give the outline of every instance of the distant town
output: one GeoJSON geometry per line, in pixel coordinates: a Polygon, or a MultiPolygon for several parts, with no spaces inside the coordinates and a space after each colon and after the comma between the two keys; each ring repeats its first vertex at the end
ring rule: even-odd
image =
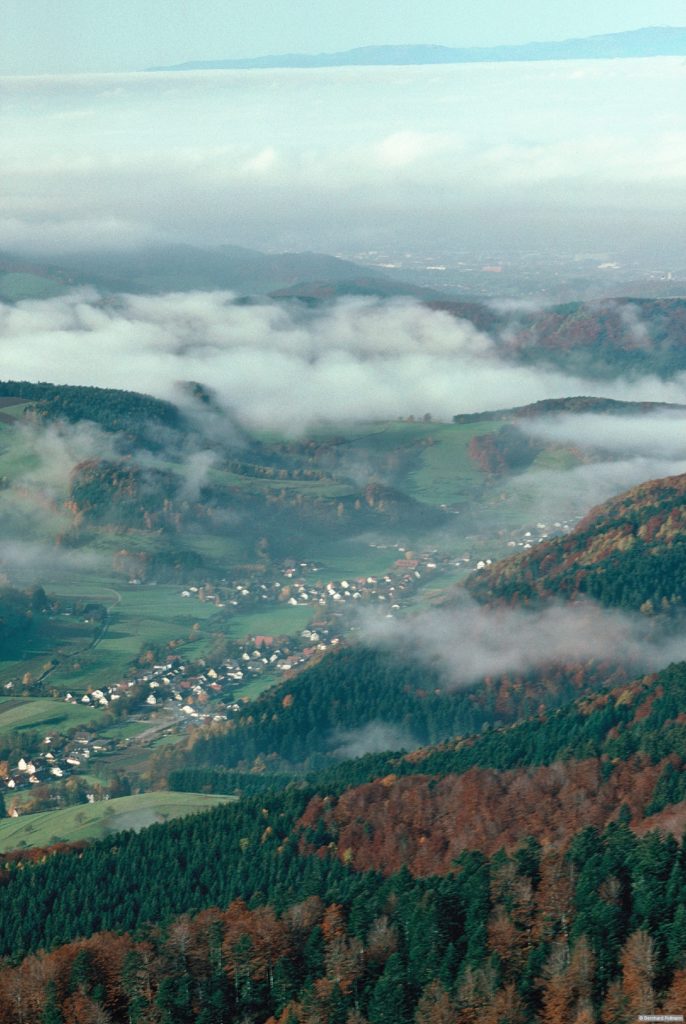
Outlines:
{"type": "Polygon", "coordinates": [[[381,271],[386,275],[422,287],[481,298],[539,299],[549,301],[626,295],[628,285],[633,296],[657,297],[683,294],[686,278],[686,261],[682,253],[638,254],[610,251],[564,251],[501,249],[463,249],[445,250],[441,248],[404,251],[383,249],[337,252],[338,256],[381,271]]]}

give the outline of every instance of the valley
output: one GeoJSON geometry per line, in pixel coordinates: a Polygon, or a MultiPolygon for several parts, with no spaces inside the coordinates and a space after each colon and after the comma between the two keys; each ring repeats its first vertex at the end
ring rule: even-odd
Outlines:
{"type": "MultiPolygon", "coordinates": [[[[248,700],[352,637],[369,615],[392,619],[441,602],[450,587],[502,557],[569,531],[585,508],[566,493],[557,508],[538,505],[539,473],[564,474],[608,458],[595,450],[537,440],[518,425],[536,419],[535,409],[459,418],[457,423],[412,422],[375,423],[298,439],[243,437],[240,451],[208,445],[192,426],[179,426],[171,409],[153,407],[155,416],[172,424],[174,455],[146,442],[145,420],[138,419],[132,436],[125,411],[114,415],[112,401],[82,430],[87,445],[120,446],[119,462],[87,460],[63,469],[46,502],[41,477],[41,444],[60,445],[64,458],[78,441],[79,402],[90,417],[96,390],[43,387],[36,405],[8,398],[3,405],[16,417],[1,427],[5,509],[17,520],[9,546],[18,564],[6,570],[12,586],[32,586],[35,613],[6,635],[0,678],[6,696],[23,703],[58,700],[53,713],[27,715],[34,730],[74,717],[125,755],[148,719],[170,704],[178,712],[164,742],[193,723],[226,721],[248,700]],[[191,499],[184,491],[195,461],[206,464],[205,479],[191,499]],[[40,549],[35,530],[26,538],[22,511],[40,508],[40,549]],[[51,424],[66,410],[73,419],[69,431],[51,424]],[[85,566],[76,576],[69,565],[74,557],[85,566]],[[109,433],[90,437],[96,426],[109,433]]],[[[580,413],[633,412],[634,407],[579,402],[580,413]]],[[[540,409],[543,420],[574,408],[569,402],[540,409]]],[[[141,399],[122,396],[118,405],[135,409],[141,399]]],[[[646,416],[671,412],[645,405],[638,410],[646,416]]],[[[35,762],[38,748],[22,752],[35,762]]],[[[108,749],[109,771],[117,757],[108,749]]],[[[13,775],[15,787],[29,781],[13,775]]]]}
{"type": "MultiPolygon", "coordinates": [[[[102,295],[91,304],[65,301],[66,345],[87,352],[94,322],[110,341],[136,324],[155,358],[182,360],[184,382],[156,381],[153,394],[96,385],[0,381],[0,916],[0,1012],[7,1022],[220,1024],[226,1019],[274,1024],[560,1024],[627,1024],[638,1008],[678,1009],[684,984],[684,617],[684,489],[683,299],[623,300],[532,310],[431,298],[379,298],[341,284],[325,289],[296,286],[274,299],[102,295]],[[421,369],[423,390],[390,416],[386,379],[401,393],[421,369]],[[233,381],[257,323],[257,363],[248,388],[233,381]],[[333,374],[351,382],[330,414],[317,391],[333,374]],[[297,385],[292,393],[270,391],[269,361],[297,385]]],[[[149,357],[141,346],[122,352],[134,367],[149,357]]]]}
{"type": "MultiPolygon", "coordinates": [[[[394,422],[353,427],[344,434],[320,432],[309,439],[250,442],[265,464],[240,462],[229,452],[230,473],[222,468],[216,450],[204,494],[175,508],[168,498],[161,518],[154,494],[109,522],[120,489],[111,476],[94,478],[95,464],[71,467],[42,507],[40,549],[35,533],[8,538],[16,563],[6,569],[8,584],[29,590],[4,591],[27,603],[19,629],[5,631],[0,673],[0,729],[8,766],[3,782],[9,814],[59,803],[67,781],[93,774],[104,793],[114,771],[133,772],[137,787],[145,784],[147,763],[162,746],[183,742],[189,727],[229,721],[252,699],[353,639],[368,615],[390,619],[430,607],[454,584],[514,548],[525,549],[554,532],[570,530],[571,522],[511,524],[522,511],[502,513],[503,496],[495,492],[493,476],[474,452],[475,440],[490,436],[496,421],[482,420],[474,424],[394,422]],[[220,500],[238,505],[267,502],[277,507],[267,536],[251,542],[234,528],[228,536],[211,522],[220,500]],[[311,496],[323,505],[316,533],[299,536],[294,524],[311,496]],[[395,488],[356,484],[350,473],[381,473],[395,488]],[[370,530],[358,537],[352,521],[349,540],[338,536],[340,524],[359,517],[370,530]],[[476,502],[490,523],[477,531],[472,513],[476,502]],[[181,564],[178,559],[178,536],[180,531],[190,538],[181,564]],[[86,466],[92,482],[86,499],[81,481],[86,466]],[[75,574],[69,558],[72,551],[85,568],[75,574]]],[[[60,389],[42,387],[49,402],[33,406],[8,396],[0,456],[6,510],[20,522],[19,509],[34,509],[42,488],[39,448],[51,425],[36,431],[35,419],[60,402],[60,389]]],[[[155,464],[170,474],[188,472],[198,454],[191,450],[184,461],[155,452],[155,464]]],[[[132,445],[124,421],[114,421],[114,436],[127,449],[132,445]]],[[[132,480],[131,455],[126,454],[126,483],[132,480]]],[[[535,453],[545,464],[547,452],[535,453]]]]}
{"type": "Polygon", "coordinates": [[[0,912],[3,921],[0,1008],[7,1021],[219,1023],[226,1018],[263,1024],[475,1024],[558,1024],[566,1015],[580,1024],[627,1024],[639,1009],[678,1010],[684,989],[685,678],[684,599],[685,402],[599,396],[642,372],[649,335],[652,365],[679,399],[683,303],[506,315],[465,308],[411,309],[462,338],[467,373],[548,375],[581,367],[592,392],[477,409],[463,398],[449,415],[419,414],[250,425],[208,384],[184,383],[168,399],[106,387],[0,382],[0,573],[0,912]],[[499,344],[483,343],[486,326],[499,344]]]}

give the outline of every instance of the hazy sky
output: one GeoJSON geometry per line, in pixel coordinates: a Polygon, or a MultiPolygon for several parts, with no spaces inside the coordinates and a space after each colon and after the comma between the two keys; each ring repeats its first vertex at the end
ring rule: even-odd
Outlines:
{"type": "Polygon", "coordinates": [[[605,252],[625,248],[673,251],[682,244],[686,226],[686,63],[681,57],[637,60],[576,61],[401,67],[19,77],[0,79],[0,134],[7,144],[0,167],[0,246],[47,256],[63,248],[120,247],[133,243],[170,240],[202,244],[232,243],[261,249],[351,252],[384,247],[502,249],[605,252]]]}
{"type": "Polygon", "coordinates": [[[456,46],[488,45],[568,38],[634,29],[652,25],[683,25],[686,21],[686,3],[682,0],[527,0],[463,0],[449,4],[442,0],[373,0],[296,0],[153,0],[2,0],[2,28],[0,32],[0,74],[30,74],[137,70],[196,59],[216,59],[289,52],[323,52],[384,43],[431,43],[456,46]]]}

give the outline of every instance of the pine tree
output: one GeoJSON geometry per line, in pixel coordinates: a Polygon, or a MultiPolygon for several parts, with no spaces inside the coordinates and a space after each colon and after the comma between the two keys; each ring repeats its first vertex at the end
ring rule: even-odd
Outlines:
{"type": "Polygon", "coordinates": [[[375,985],[369,1004],[368,1015],[370,1024],[402,1024],[407,1018],[407,1004],[405,985],[405,971],[399,953],[393,953],[388,959],[383,973],[375,985]]]}
{"type": "Polygon", "coordinates": [[[161,980],[154,1003],[161,1011],[160,1024],[191,1024],[192,1019],[188,978],[184,976],[168,975],[161,980]]]}
{"type": "Polygon", "coordinates": [[[41,1024],[64,1024],[64,1019],[57,1000],[56,986],[54,981],[50,981],[46,987],[46,999],[41,1019],[41,1024]]]}

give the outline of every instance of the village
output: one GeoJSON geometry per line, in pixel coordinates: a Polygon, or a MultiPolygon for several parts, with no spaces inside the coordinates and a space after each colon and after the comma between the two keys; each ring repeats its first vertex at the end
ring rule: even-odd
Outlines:
{"type": "MultiPolygon", "coordinates": [[[[492,562],[492,558],[440,553],[436,550],[415,553],[399,544],[388,545],[390,556],[399,555],[385,574],[328,580],[321,564],[290,559],[269,571],[260,566],[200,587],[191,584],[180,589],[180,599],[210,603],[230,617],[237,610],[256,610],[269,605],[306,606],[313,610],[309,624],[292,636],[255,634],[227,643],[224,657],[212,664],[203,659],[188,661],[177,655],[133,673],[130,677],[85,692],[69,691],[56,699],[93,708],[95,726],[99,713],[107,711],[121,718],[122,713],[141,721],[154,721],[164,709],[167,713],[160,727],[150,733],[179,733],[192,724],[197,726],[229,720],[250,700],[245,694],[238,695],[249,683],[260,681],[260,691],[300,671],[343,643],[356,628],[361,610],[375,608],[386,618],[401,614],[424,587],[447,573],[480,571],[492,562]]],[[[36,749],[26,750],[0,777],[0,792],[14,792],[88,772],[93,760],[131,745],[131,738],[117,740],[101,737],[97,727],[71,730],[70,735],[46,734],[36,749]]],[[[508,549],[525,550],[553,535],[570,531],[573,523],[557,521],[514,530],[505,544],[508,549]]],[[[10,813],[19,814],[17,804],[10,813]]]]}

